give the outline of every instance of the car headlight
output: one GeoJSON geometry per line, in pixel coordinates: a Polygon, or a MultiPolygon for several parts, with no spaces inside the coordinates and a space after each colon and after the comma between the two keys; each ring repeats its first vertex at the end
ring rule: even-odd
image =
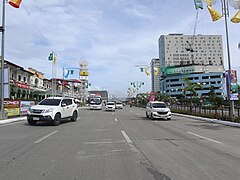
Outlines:
{"type": "Polygon", "coordinates": [[[53,109],[49,109],[45,110],[45,113],[48,113],[53,112],[53,109]]]}

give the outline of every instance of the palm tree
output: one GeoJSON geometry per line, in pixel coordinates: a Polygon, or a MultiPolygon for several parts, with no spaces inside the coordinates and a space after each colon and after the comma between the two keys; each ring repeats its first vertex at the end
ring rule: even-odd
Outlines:
{"type": "Polygon", "coordinates": [[[192,111],[192,99],[194,95],[196,98],[197,94],[196,89],[198,88],[203,89],[203,85],[198,83],[191,83],[191,81],[187,78],[184,79],[184,80],[186,84],[185,88],[183,90],[184,95],[186,95],[187,90],[188,91],[190,92],[191,102],[191,106],[190,111],[192,111]]]}

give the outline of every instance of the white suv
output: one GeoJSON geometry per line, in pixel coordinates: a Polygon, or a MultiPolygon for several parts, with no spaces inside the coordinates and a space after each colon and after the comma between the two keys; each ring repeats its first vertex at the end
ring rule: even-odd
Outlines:
{"type": "Polygon", "coordinates": [[[146,117],[151,119],[153,120],[155,118],[163,118],[169,120],[171,120],[171,112],[169,108],[168,108],[164,102],[156,101],[152,101],[148,103],[146,107],[146,117]]]}
{"type": "Polygon", "coordinates": [[[50,97],[41,101],[38,105],[34,106],[31,107],[28,112],[27,119],[29,125],[34,125],[39,121],[49,121],[54,125],[56,126],[60,124],[61,120],[65,118],[71,118],[71,121],[76,121],[78,116],[78,109],[73,98],[57,97],[50,97]]]}

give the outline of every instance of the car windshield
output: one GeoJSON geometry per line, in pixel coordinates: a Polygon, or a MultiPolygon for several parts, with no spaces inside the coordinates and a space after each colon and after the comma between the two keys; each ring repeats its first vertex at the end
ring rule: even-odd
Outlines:
{"type": "Polygon", "coordinates": [[[116,103],[116,105],[122,105],[122,103],[116,103]]]}
{"type": "Polygon", "coordinates": [[[114,103],[107,103],[107,105],[114,105],[114,103]]]}
{"type": "Polygon", "coordinates": [[[90,98],[89,102],[90,101],[89,103],[92,105],[100,105],[102,102],[101,98],[90,98]]]}
{"type": "Polygon", "coordinates": [[[152,106],[154,108],[166,108],[166,105],[163,103],[153,103],[152,106]]]}
{"type": "Polygon", "coordinates": [[[58,106],[60,103],[61,99],[45,99],[39,103],[39,105],[43,105],[54,106],[58,106]]]}

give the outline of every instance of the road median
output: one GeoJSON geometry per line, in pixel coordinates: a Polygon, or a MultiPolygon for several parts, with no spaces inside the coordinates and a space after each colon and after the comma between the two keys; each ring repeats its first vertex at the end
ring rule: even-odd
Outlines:
{"type": "Polygon", "coordinates": [[[184,117],[193,119],[198,120],[209,122],[214,123],[220,124],[228,126],[236,127],[240,127],[240,123],[231,122],[227,121],[217,120],[219,119],[213,119],[207,118],[196,116],[188,115],[176,113],[172,113],[172,115],[174,115],[184,117]]]}

